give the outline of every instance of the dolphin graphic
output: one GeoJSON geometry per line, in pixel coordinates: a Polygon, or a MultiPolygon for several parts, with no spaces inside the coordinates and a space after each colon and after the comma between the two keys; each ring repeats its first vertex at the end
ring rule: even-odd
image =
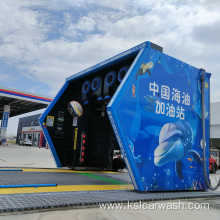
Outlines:
{"type": "Polygon", "coordinates": [[[193,138],[192,129],[190,123],[186,121],[177,121],[179,122],[172,123],[168,123],[163,126],[160,132],[159,139],[159,145],[155,150],[154,154],[155,158],[154,157],[154,162],[156,166],[161,166],[169,162],[170,161],[175,161],[175,167],[176,175],[180,178],[178,179],[183,179],[182,168],[182,164],[181,159],[187,155],[191,155],[195,161],[199,163],[201,166],[201,159],[199,155],[196,151],[192,150],[192,144],[193,138]]]}

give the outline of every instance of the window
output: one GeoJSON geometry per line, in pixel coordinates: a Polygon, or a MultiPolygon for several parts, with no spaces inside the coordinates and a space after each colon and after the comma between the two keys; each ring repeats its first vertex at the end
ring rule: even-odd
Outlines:
{"type": "Polygon", "coordinates": [[[33,126],[34,124],[34,122],[32,120],[30,125],[33,126]]]}
{"type": "Polygon", "coordinates": [[[32,134],[28,134],[28,139],[31,140],[32,140],[32,134]]]}
{"type": "Polygon", "coordinates": [[[36,120],[35,123],[35,125],[38,125],[38,120],[36,120]]]}
{"type": "Polygon", "coordinates": [[[22,123],[21,121],[21,127],[25,126],[24,125],[23,121],[22,123]]]}
{"type": "Polygon", "coordinates": [[[27,127],[29,123],[27,122],[29,121],[26,121],[26,125],[27,127]]]}

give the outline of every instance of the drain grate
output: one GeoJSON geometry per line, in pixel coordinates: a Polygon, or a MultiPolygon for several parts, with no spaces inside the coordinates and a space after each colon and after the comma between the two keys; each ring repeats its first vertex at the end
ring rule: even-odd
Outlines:
{"type": "Polygon", "coordinates": [[[173,200],[174,199],[184,199],[201,198],[220,197],[220,192],[204,191],[175,192],[151,193],[146,192],[142,193],[136,191],[128,190],[122,191],[104,191],[82,192],[53,193],[37,194],[28,194],[10,195],[0,196],[0,212],[12,212],[29,210],[47,208],[64,207],[73,206],[96,205],[100,203],[128,202],[143,201],[173,200]]]}

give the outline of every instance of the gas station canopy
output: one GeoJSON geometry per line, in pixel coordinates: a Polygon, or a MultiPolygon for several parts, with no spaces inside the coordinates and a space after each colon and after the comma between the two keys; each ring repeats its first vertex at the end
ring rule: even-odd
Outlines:
{"type": "Polygon", "coordinates": [[[10,117],[16,116],[22,114],[44,108],[46,108],[48,105],[52,100],[52,98],[47,96],[44,96],[32,93],[16,90],[3,87],[0,87],[0,119],[2,119],[2,117],[5,104],[6,105],[10,106],[10,117]]]}
{"type": "Polygon", "coordinates": [[[1,121],[0,136],[0,141],[5,142],[6,142],[6,134],[9,115],[11,117],[22,114],[41,109],[46,108],[48,105],[52,100],[52,98],[50,97],[21,91],[7,88],[3,87],[0,87],[0,117],[1,121]]]}

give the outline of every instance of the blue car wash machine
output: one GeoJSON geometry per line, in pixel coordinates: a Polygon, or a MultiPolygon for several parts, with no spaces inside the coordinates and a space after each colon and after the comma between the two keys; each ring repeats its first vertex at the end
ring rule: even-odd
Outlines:
{"type": "Polygon", "coordinates": [[[204,190],[208,188],[209,167],[209,134],[210,74],[163,53],[163,49],[159,46],[150,42],[145,42],[128,50],[69,77],[54,99],[40,118],[40,123],[58,167],[65,167],[87,169],[112,170],[113,152],[120,149],[135,189],[141,191],[165,191],[188,190],[204,190]]]}

